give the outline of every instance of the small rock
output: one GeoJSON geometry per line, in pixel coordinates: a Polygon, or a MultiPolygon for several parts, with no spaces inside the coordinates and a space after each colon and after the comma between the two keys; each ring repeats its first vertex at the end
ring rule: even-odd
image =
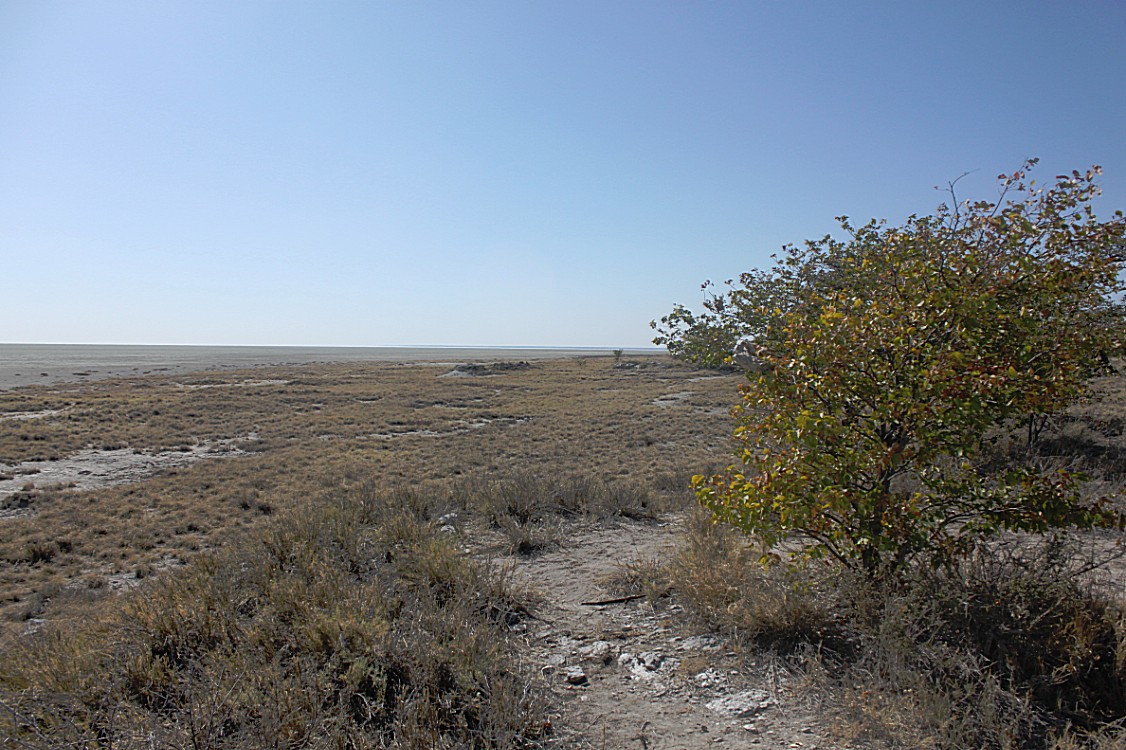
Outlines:
{"type": "Polygon", "coordinates": [[[639,659],[643,666],[650,671],[657,671],[660,667],[665,658],[658,652],[644,652],[640,654],[639,659]]]}
{"type": "Polygon", "coordinates": [[[748,690],[730,695],[717,698],[705,704],[706,708],[718,713],[736,717],[749,717],[771,706],[773,702],[765,691],[759,690],[748,690]]]}
{"type": "Polygon", "coordinates": [[[659,672],[674,668],[680,662],[676,659],[667,658],[658,652],[649,651],[636,655],[624,652],[618,656],[618,665],[627,669],[635,679],[650,680],[657,676],[659,672]]]}
{"type": "Polygon", "coordinates": [[[699,687],[708,688],[715,687],[723,683],[724,679],[723,675],[712,667],[707,670],[697,674],[692,678],[694,683],[699,687]]]}
{"type": "Polygon", "coordinates": [[[565,634],[558,636],[557,642],[558,648],[566,650],[569,653],[576,653],[582,642],[565,634]]]}
{"type": "Polygon", "coordinates": [[[679,645],[679,649],[684,650],[705,650],[710,651],[719,649],[719,640],[712,635],[702,635],[692,636],[684,639],[679,645]]]}
{"type": "Polygon", "coordinates": [[[609,641],[599,640],[588,645],[578,648],[578,654],[581,658],[608,664],[612,661],[612,654],[613,646],[609,641]]]}
{"type": "Polygon", "coordinates": [[[618,665],[627,669],[632,677],[636,679],[649,680],[654,677],[654,673],[646,668],[644,664],[640,658],[633,654],[624,652],[618,656],[618,665]]]}
{"type": "Polygon", "coordinates": [[[458,519],[458,515],[455,511],[441,516],[438,520],[438,524],[443,526],[446,525],[451,525],[455,523],[458,519]]]}
{"type": "Polygon", "coordinates": [[[588,677],[583,669],[577,666],[571,666],[565,668],[562,673],[566,682],[572,685],[584,685],[589,683],[588,677]]]}

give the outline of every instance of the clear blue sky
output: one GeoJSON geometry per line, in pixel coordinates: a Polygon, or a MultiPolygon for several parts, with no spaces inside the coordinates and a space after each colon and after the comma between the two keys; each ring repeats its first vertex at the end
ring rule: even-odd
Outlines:
{"type": "Polygon", "coordinates": [[[653,335],[647,324],[677,303],[699,304],[700,282],[767,265],[778,247],[834,231],[836,214],[901,221],[910,213],[929,213],[943,199],[933,188],[975,169],[959,186],[965,197],[994,197],[996,175],[1039,155],[1039,178],[1097,163],[1105,167],[1100,214],[1126,207],[1126,6],[1122,1],[889,2],[622,1],[396,2],[0,0],[0,342],[325,345],[644,346],[653,335]]]}

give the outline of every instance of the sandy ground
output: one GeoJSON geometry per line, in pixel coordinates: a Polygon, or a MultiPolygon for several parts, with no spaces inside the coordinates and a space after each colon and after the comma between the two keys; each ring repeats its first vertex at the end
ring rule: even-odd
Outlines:
{"type": "Polygon", "coordinates": [[[139,481],[164,469],[187,465],[205,458],[217,458],[241,455],[245,452],[235,446],[236,440],[205,442],[177,450],[149,451],[127,448],[109,450],[91,449],[84,450],[57,461],[28,461],[10,465],[0,463],[0,518],[26,514],[32,512],[29,504],[19,502],[19,495],[33,490],[66,489],[82,491],[139,481]]]}
{"type": "Polygon", "coordinates": [[[527,634],[529,656],[550,681],[563,709],[558,724],[566,738],[579,748],[636,748],[640,750],[669,750],[715,748],[837,748],[824,721],[804,699],[797,678],[782,671],[776,660],[728,650],[729,646],[690,621],[679,605],[658,603],[655,607],[643,599],[595,605],[591,603],[615,599],[604,582],[626,564],[669,558],[685,535],[681,518],[658,524],[626,522],[609,528],[595,526],[574,535],[563,548],[536,557],[511,559],[514,580],[536,592],[540,602],[527,634]]]}

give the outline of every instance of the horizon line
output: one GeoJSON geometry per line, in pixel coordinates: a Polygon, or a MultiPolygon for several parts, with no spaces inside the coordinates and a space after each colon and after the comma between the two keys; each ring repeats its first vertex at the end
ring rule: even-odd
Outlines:
{"type": "Polygon", "coordinates": [[[0,346],[120,346],[157,347],[242,348],[365,349],[488,349],[511,350],[517,349],[540,350],[582,350],[613,351],[617,349],[663,351],[666,347],[634,345],[615,346],[605,345],[493,345],[471,344],[382,344],[378,345],[358,344],[245,344],[157,343],[79,342],[6,341],[0,342],[0,346]]]}

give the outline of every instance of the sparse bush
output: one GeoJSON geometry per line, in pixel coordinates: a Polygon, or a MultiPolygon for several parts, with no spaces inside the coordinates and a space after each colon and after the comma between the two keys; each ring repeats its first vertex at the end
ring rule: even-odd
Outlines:
{"type": "Polygon", "coordinates": [[[643,596],[651,605],[669,596],[672,592],[673,584],[668,561],[656,557],[648,559],[623,562],[615,572],[604,581],[607,590],[616,596],[643,596]]]}
{"type": "Polygon", "coordinates": [[[59,552],[59,547],[54,541],[38,539],[30,541],[26,547],[22,560],[28,564],[34,565],[51,562],[59,552]]]}
{"type": "Polygon", "coordinates": [[[742,641],[785,650],[808,644],[830,648],[842,648],[839,606],[831,580],[820,578],[821,568],[785,566],[765,568],[758,563],[758,553],[748,546],[744,537],[731,528],[713,523],[703,511],[692,516],[685,545],[670,566],[671,586],[686,602],[692,612],[714,630],[742,641]]]}
{"type": "Polygon", "coordinates": [[[86,746],[134,746],[140,736],[162,746],[247,747],[462,746],[488,748],[537,743],[544,709],[531,676],[511,661],[507,630],[521,618],[522,607],[499,580],[455,551],[418,516],[419,507],[397,503],[404,496],[360,491],[329,505],[280,518],[270,529],[230,551],[198,558],[191,567],[162,578],[130,597],[123,612],[81,627],[62,624],[46,628],[41,636],[19,642],[0,666],[0,733],[23,747],[53,747],[65,742],[86,746]]]}
{"type": "Polygon", "coordinates": [[[529,556],[544,551],[556,546],[560,539],[558,524],[550,521],[530,522],[521,522],[512,517],[502,516],[496,522],[497,526],[504,535],[508,542],[508,552],[516,555],[529,556]]]}
{"type": "Polygon", "coordinates": [[[979,550],[949,571],[919,570],[904,599],[904,616],[925,640],[947,644],[979,656],[1004,689],[1023,695],[1038,709],[1059,714],[1087,728],[1126,716],[1126,687],[1118,606],[1077,575],[1077,549],[1056,539],[1037,544],[1024,539],[979,550]]]}
{"type": "Polygon", "coordinates": [[[865,704],[886,702],[896,709],[867,715],[852,710],[852,719],[878,734],[891,732],[904,745],[949,748],[1052,748],[1066,735],[1075,743],[1079,737],[1110,737],[1105,728],[1126,719],[1126,683],[1124,679],[1122,614],[1117,604],[1077,570],[1077,548],[1054,540],[1034,546],[1027,539],[980,548],[950,569],[914,568],[894,590],[881,591],[862,578],[854,581],[851,613],[860,646],[854,659],[840,668],[835,690],[847,693],[863,691],[865,704]]]}
{"type": "Polygon", "coordinates": [[[586,474],[556,475],[527,471],[514,471],[498,477],[474,475],[460,478],[452,484],[451,496],[459,506],[480,513],[498,528],[510,527],[555,526],[560,519],[581,517],[594,518],[624,517],[636,520],[651,519],[675,505],[675,501],[661,496],[648,485],[624,480],[605,481],[586,474]]]}
{"type": "Polygon", "coordinates": [[[715,632],[786,655],[807,674],[811,687],[829,698],[841,736],[899,747],[1031,749],[1113,747],[1125,737],[1118,728],[1126,721],[1126,620],[1114,586],[1100,583],[1096,574],[1105,559],[1095,559],[1067,540],[1016,538],[978,548],[947,569],[912,564],[893,582],[819,562],[763,568],[747,539],[728,526],[712,524],[703,513],[692,522],[681,554],[667,567],[673,595],[715,632]]]}

